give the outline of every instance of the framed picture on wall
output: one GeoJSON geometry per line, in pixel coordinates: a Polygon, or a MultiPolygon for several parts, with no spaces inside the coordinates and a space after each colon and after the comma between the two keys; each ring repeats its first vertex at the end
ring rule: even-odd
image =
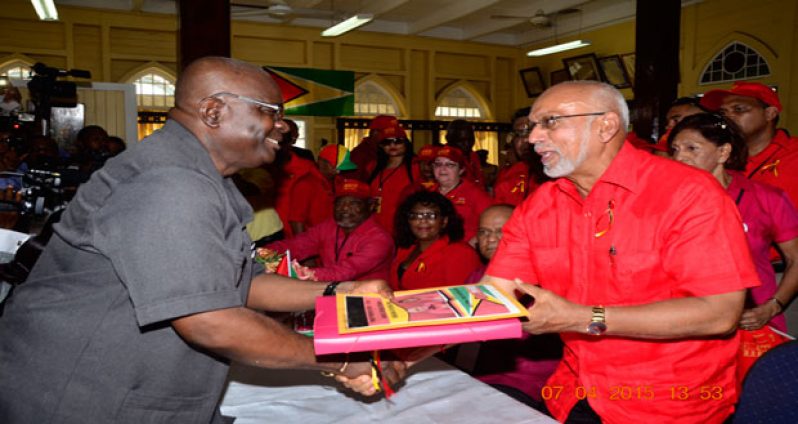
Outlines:
{"type": "Polygon", "coordinates": [[[561,70],[554,71],[550,73],[550,87],[561,82],[568,81],[571,79],[569,74],[566,69],[559,69],[561,70]]]}
{"type": "Polygon", "coordinates": [[[621,59],[620,55],[613,55],[607,57],[599,58],[598,61],[601,71],[604,76],[606,82],[619,89],[623,88],[627,88],[631,86],[629,78],[621,59]]]}
{"type": "Polygon", "coordinates": [[[592,80],[601,81],[602,79],[596,56],[594,53],[587,54],[564,59],[563,60],[564,66],[572,80],[592,80]]]}
{"type": "Polygon", "coordinates": [[[623,63],[628,76],[630,84],[634,85],[635,73],[635,53],[621,54],[621,59],[623,63]]]}
{"type": "Polygon", "coordinates": [[[528,97],[535,97],[541,94],[546,89],[545,84],[539,67],[531,67],[519,71],[525,89],[528,97]]]}

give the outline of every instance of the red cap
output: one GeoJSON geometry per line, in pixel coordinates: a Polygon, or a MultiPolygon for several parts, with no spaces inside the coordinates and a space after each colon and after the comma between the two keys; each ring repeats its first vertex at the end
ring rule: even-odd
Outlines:
{"type": "Polygon", "coordinates": [[[388,115],[380,115],[374,118],[373,118],[369,125],[368,129],[379,129],[381,130],[395,125],[398,123],[398,119],[396,117],[388,115]]]}
{"type": "Polygon", "coordinates": [[[403,139],[407,139],[406,133],[399,122],[395,121],[393,125],[383,129],[376,135],[376,142],[380,143],[382,140],[390,138],[403,139]]]}
{"type": "Polygon", "coordinates": [[[667,140],[667,133],[655,144],[648,141],[638,136],[633,132],[629,132],[626,137],[626,141],[630,143],[637,148],[653,152],[654,150],[668,152],[667,143],[662,144],[662,139],[667,140]]]}
{"type": "Polygon", "coordinates": [[[352,179],[343,179],[336,184],[335,197],[352,196],[357,198],[366,199],[371,197],[370,186],[358,180],[352,179]]]}
{"type": "Polygon", "coordinates": [[[435,153],[435,157],[443,157],[458,163],[463,167],[465,163],[465,159],[461,150],[455,147],[446,145],[437,149],[435,153]]]}
{"type": "Polygon", "coordinates": [[[416,161],[432,161],[436,156],[437,147],[431,144],[426,144],[420,148],[415,157],[416,161]]]}
{"type": "Polygon", "coordinates": [[[723,90],[719,89],[706,92],[700,101],[700,105],[712,111],[717,111],[726,96],[732,95],[736,95],[756,98],[769,106],[776,107],[779,112],[783,110],[777,94],[769,87],[760,83],[736,81],[730,90],[723,90]]]}

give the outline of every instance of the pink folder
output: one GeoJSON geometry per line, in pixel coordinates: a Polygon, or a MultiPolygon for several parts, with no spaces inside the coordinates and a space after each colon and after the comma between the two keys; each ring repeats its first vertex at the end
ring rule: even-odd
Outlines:
{"type": "Polygon", "coordinates": [[[314,327],[314,348],[317,355],[368,351],[412,347],[453,344],[501,339],[519,338],[523,335],[519,318],[508,318],[499,320],[405,328],[346,334],[339,334],[336,310],[336,298],[333,296],[317,297],[314,327]]]}

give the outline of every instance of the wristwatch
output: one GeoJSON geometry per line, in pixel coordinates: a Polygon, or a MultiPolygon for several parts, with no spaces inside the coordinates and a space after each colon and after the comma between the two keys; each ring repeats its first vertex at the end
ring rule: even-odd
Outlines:
{"type": "Polygon", "coordinates": [[[586,331],[589,335],[599,336],[605,333],[607,329],[605,318],[605,308],[601,306],[594,306],[592,309],[592,317],[591,321],[588,325],[586,331]]]}

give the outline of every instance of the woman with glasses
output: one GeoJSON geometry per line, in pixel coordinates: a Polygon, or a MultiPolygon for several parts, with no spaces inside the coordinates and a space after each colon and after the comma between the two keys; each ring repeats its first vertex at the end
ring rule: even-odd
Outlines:
{"type": "Polygon", "coordinates": [[[463,222],[450,201],[439,193],[420,191],[408,196],[398,208],[395,219],[395,231],[398,250],[390,270],[389,283],[394,290],[406,290],[451,285],[463,284],[470,274],[482,264],[475,250],[463,242],[463,222]]]}
{"type": "Polygon", "coordinates": [[[433,189],[443,195],[451,201],[457,213],[462,217],[464,224],[464,239],[475,247],[479,218],[480,214],[488,207],[493,204],[493,200],[476,183],[463,178],[465,171],[465,158],[461,150],[447,145],[440,148],[436,151],[436,156],[432,164],[437,186],[433,189]]]}
{"type": "Polygon", "coordinates": [[[419,170],[413,163],[413,150],[412,145],[408,139],[404,130],[397,121],[394,125],[384,129],[378,136],[377,159],[367,181],[370,185],[373,197],[376,202],[375,218],[389,233],[393,234],[393,225],[395,212],[401,199],[401,195],[404,189],[415,181],[419,180],[419,170]]]}
{"type": "Polygon", "coordinates": [[[691,166],[708,171],[717,179],[736,203],[741,216],[761,285],[750,290],[748,302],[738,325],[742,330],[757,330],[768,324],[779,330],[787,331],[783,310],[793,299],[798,291],[798,268],[795,264],[798,259],[798,213],[784,191],[775,187],[747,179],[743,173],[747,160],[748,150],[736,124],[720,116],[706,113],[687,116],[672,129],[668,141],[673,159],[691,166]],[[770,262],[769,248],[774,242],[785,257],[786,268],[781,283],[777,285],[774,271],[770,262]]]}

